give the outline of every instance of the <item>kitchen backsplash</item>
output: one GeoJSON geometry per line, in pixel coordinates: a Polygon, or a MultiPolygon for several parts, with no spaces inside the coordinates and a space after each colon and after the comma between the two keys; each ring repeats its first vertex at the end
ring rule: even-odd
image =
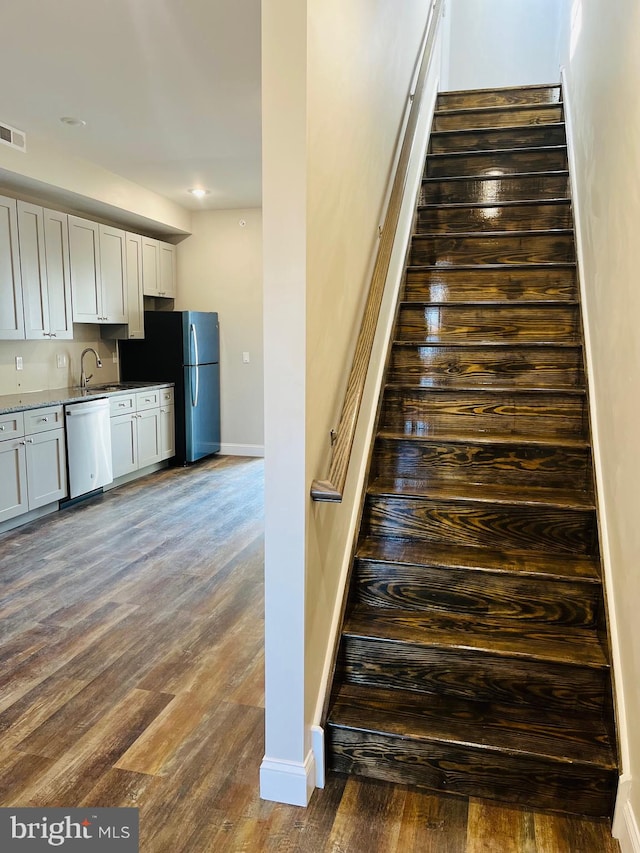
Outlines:
{"type": "Polygon", "coordinates": [[[94,325],[75,324],[74,329],[74,339],[57,341],[0,341],[0,395],[68,387],[78,385],[80,376],[80,358],[84,347],[93,346],[100,355],[104,367],[96,369],[94,357],[90,354],[85,359],[86,373],[94,373],[92,381],[96,385],[118,380],[118,364],[113,361],[113,356],[117,351],[115,341],[101,341],[98,327],[94,325]],[[16,370],[16,357],[22,358],[22,370],[16,370]]]}

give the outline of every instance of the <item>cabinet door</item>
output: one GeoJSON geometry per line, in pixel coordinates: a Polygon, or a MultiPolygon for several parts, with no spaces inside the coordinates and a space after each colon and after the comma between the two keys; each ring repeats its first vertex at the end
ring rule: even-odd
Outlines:
{"type": "Polygon", "coordinates": [[[176,292],[176,247],[170,243],[159,242],[159,275],[158,296],[171,297],[175,298],[176,292]]]}
{"type": "Polygon", "coordinates": [[[137,424],[137,417],[135,413],[130,413],[113,417],[110,419],[111,432],[113,479],[138,470],[137,424]]]}
{"type": "Polygon", "coordinates": [[[157,407],[137,414],[138,462],[139,469],[157,462],[161,460],[160,430],[160,411],[157,407]]]}
{"type": "Polygon", "coordinates": [[[144,339],[144,306],[142,276],[142,237],[136,234],[126,233],[126,262],[128,305],[128,339],[144,339]]]}
{"type": "Polygon", "coordinates": [[[101,321],[111,323],[127,323],[127,285],[125,251],[125,232],[116,228],[100,225],[99,229],[100,239],[100,256],[102,307],[101,321]]]}
{"type": "Polygon", "coordinates": [[[142,237],[142,264],[143,286],[143,294],[149,296],[157,296],[159,287],[159,245],[157,240],[150,238],[142,237]]]}
{"type": "Polygon", "coordinates": [[[68,216],[71,285],[73,309],[73,321],[80,323],[97,323],[102,322],[101,280],[99,238],[99,227],[97,223],[74,216],[68,216]]]}
{"type": "Polygon", "coordinates": [[[20,259],[26,339],[42,340],[50,337],[50,324],[48,298],[43,208],[21,201],[17,201],[17,207],[20,259]]]}
{"type": "Polygon", "coordinates": [[[0,442],[0,481],[2,485],[0,492],[0,523],[8,520],[28,511],[26,464],[25,439],[14,439],[0,442]]]}
{"type": "Polygon", "coordinates": [[[0,339],[8,340],[25,339],[21,278],[19,260],[17,216],[16,200],[0,196],[0,339]]]}
{"type": "Polygon", "coordinates": [[[175,454],[175,424],[174,409],[173,405],[160,407],[160,425],[161,437],[160,444],[161,460],[172,458],[175,454]]]}
{"type": "Polygon", "coordinates": [[[69,251],[68,215],[44,208],[43,212],[47,286],[48,296],[49,330],[51,338],[72,340],[73,332],[69,251]]]}
{"type": "Polygon", "coordinates": [[[26,441],[26,454],[28,497],[28,504],[30,510],[44,506],[64,498],[67,493],[65,441],[65,429],[57,429],[27,436],[26,441]]]}

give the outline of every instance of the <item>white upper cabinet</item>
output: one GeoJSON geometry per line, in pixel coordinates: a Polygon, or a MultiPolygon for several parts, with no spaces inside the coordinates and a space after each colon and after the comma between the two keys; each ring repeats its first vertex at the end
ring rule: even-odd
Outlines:
{"type": "Polygon", "coordinates": [[[136,234],[126,233],[126,260],[128,291],[128,337],[132,339],[139,339],[144,338],[144,307],[142,277],[142,237],[136,234]]]}
{"type": "Polygon", "coordinates": [[[73,310],[73,321],[81,323],[102,323],[102,309],[101,286],[99,228],[97,223],[73,216],[69,216],[69,242],[71,279],[73,310]]]}
{"type": "Polygon", "coordinates": [[[142,256],[143,288],[143,294],[147,296],[157,296],[159,288],[159,244],[157,240],[152,238],[142,237],[142,256]]]}
{"type": "Polygon", "coordinates": [[[125,231],[73,216],[69,216],[69,238],[72,294],[73,304],[73,321],[81,323],[102,323],[119,324],[127,322],[127,285],[125,251],[125,231]]]}
{"type": "Polygon", "coordinates": [[[149,296],[176,298],[176,246],[151,238],[143,237],[143,294],[149,296]]]}
{"type": "Polygon", "coordinates": [[[158,294],[159,296],[175,298],[176,294],[176,246],[163,242],[159,242],[159,287],[158,294]]]}
{"type": "Polygon", "coordinates": [[[127,323],[127,299],[126,248],[125,244],[126,234],[123,230],[107,226],[99,225],[101,277],[102,311],[101,322],[116,323],[127,323]]]}
{"type": "Polygon", "coordinates": [[[0,196],[0,339],[10,340],[24,339],[24,323],[18,237],[17,212],[17,200],[0,196]]]}
{"type": "Polygon", "coordinates": [[[46,338],[71,339],[73,335],[72,321],[67,220],[68,215],[18,201],[18,224],[26,338],[39,340],[46,338]]]}

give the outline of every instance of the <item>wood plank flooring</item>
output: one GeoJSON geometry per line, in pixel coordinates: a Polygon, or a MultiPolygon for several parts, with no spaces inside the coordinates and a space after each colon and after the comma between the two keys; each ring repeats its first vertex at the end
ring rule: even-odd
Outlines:
{"type": "Polygon", "coordinates": [[[307,810],[259,800],[258,771],[263,752],[263,578],[262,460],[220,457],[186,469],[169,469],[0,537],[0,806],[135,806],[140,809],[141,849],[144,853],[408,853],[616,853],[608,823],[507,808],[477,799],[434,796],[407,786],[330,774],[324,791],[316,791],[307,810]]]}

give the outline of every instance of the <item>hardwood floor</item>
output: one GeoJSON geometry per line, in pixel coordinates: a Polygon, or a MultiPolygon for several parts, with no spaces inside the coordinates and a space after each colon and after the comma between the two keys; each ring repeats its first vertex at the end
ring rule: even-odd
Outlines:
{"type": "Polygon", "coordinates": [[[476,799],[434,796],[407,786],[332,774],[306,810],[259,800],[258,771],[263,752],[262,460],[221,457],[184,469],[170,469],[0,537],[0,806],[134,806],[140,808],[141,850],[145,853],[258,853],[265,850],[292,853],[481,853],[613,853],[619,846],[611,839],[608,823],[507,808],[476,799]]]}

